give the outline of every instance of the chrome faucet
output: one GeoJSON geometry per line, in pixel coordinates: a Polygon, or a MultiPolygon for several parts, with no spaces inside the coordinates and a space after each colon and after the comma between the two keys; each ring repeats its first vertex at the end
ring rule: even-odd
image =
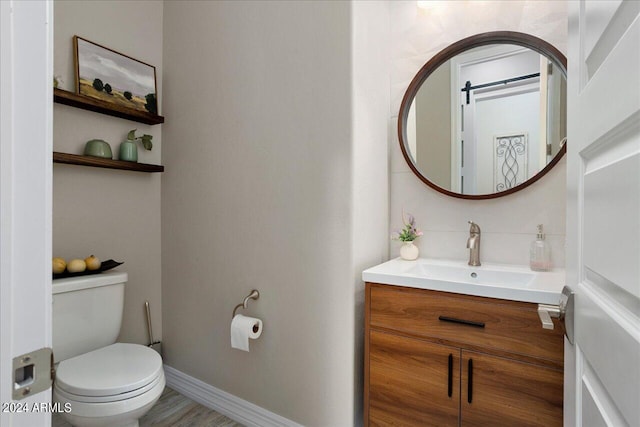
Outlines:
{"type": "Polygon", "coordinates": [[[468,265],[473,266],[480,266],[480,246],[481,232],[480,228],[477,224],[472,221],[467,221],[470,225],[470,235],[467,241],[467,248],[470,249],[470,255],[468,265]]]}

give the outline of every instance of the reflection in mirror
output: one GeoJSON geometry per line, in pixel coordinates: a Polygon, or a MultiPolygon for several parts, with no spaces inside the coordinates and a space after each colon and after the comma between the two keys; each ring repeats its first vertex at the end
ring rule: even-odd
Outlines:
{"type": "Polygon", "coordinates": [[[436,186],[454,193],[469,195],[485,195],[507,191],[526,182],[547,166],[560,151],[566,140],[566,78],[563,70],[557,63],[529,48],[512,44],[490,44],[465,51],[444,62],[429,75],[416,92],[407,115],[405,148],[419,173],[436,186]]]}

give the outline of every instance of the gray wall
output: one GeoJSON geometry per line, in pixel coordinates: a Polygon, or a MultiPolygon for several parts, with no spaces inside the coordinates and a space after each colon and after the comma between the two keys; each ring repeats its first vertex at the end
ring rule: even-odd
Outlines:
{"type": "MultiPolygon", "coordinates": [[[[352,340],[355,345],[354,361],[355,371],[355,417],[353,425],[362,425],[364,313],[364,285],[361,278],[363,270],[388,260],[388,211],[389,201],[388,178],[388,146],[387,137],[389,108],[390,36],[389,3],[376,1],[352,1],[352,82],[353,86],[352,103],[353,126],[352,151],[352,192],[351,196],[352,212],[351,230],[352,240],[352,267],[354,287],[355,328],[352,340]]],[[[341,421],[341,425],[352,425],[346,421],[341,421]]],[[[346,329],[341,334],[352,333],[346,329]]]]}
{"type": "MultiPolygon", "coordinates": [[[[159,339],[162,335],[161,316],[160,175],[68,165],[54,164],[53,175],[53,255],[68,258],[84,258],[93,253],[103,260],[111,258],[126,263],[118,269],[129,273],[129,280],[125,293],[125,307],[120,341],[144,343],[148,341],[143,306],[145,298],[151,302],[154,333],[159,339]]],[[[162,77],[163,3],[154,1],[130,1],[126,2],[96,1],[87,2],[55,0],[54,5],[54,75],[60,75],[64,81],[63,89],[74,91],[74,70],[72,36],[77,35],[156,66],[159,92],[162,96],[162,77]]],[[[153,134],[153,151],[148,152],[139,147],[139,162],[159,164],[162,152],[162,125],[150,126],[54,103],[53,142],[55,151],[82,154],[86,140],[97,138],[108,141],[116,158],[119,145],[129,130],[137,128],[139,132],[153,134]]]]}
{"type": "Polygon", "coordinates": [[[309,426],[342,426],[360,422],[362,354],[362,298],[361,269],[380,262],[386,255],[387,224],[386,123],[389,87],[386,53],[376,41],[387,41],[388,15],[386,3],[362,5],[338,2],[166,2],[164,17],[164,112],[168,119],[163,129],[166,140],[162,158],[167,168],[162,181],[163,325],[166,363],[188,374],[285,417],[309,426]],[[264,320],[264,335],[252,343],[249,354],[230,348],[229,330],[232,308],[253,288],[261,290],[260,300],[251,303],[247,313],[264,320]],[[385,65],[355,85],[351,75],[381,61],[385,65]],[[351,55],[357,45],[370,50],[351,55]],[[365,42],[366,36],[373,37],[373,45],[365,42]]]}

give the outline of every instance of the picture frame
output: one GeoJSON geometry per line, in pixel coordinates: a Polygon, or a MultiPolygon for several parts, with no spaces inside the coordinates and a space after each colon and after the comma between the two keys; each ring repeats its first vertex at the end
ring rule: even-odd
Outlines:
{"type": "Polygon", "coordinates": [[[82,95],[101,100],[118,106],[146,112],[154,115],[158,115],[156,67],[76,35],[73,37],[75,69],[76,93],[82,95]]]}

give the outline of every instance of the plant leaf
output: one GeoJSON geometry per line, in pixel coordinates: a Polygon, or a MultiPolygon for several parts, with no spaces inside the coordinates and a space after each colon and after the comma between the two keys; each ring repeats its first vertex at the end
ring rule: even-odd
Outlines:
{"type": "Polygon", "coordinates": [[[153,137],[154,136],[145,134],[140,138],[143,146],[146,150],[151,150],[153,146],[152,141],[151,141],[153,137]]]}
{"type": "Polygon", "coordinates": [[[135,134],[135,133],[137,129],[134,129],[128,132],[127,139],[131,141],[134,141],[136,139],[135,134]]]}

